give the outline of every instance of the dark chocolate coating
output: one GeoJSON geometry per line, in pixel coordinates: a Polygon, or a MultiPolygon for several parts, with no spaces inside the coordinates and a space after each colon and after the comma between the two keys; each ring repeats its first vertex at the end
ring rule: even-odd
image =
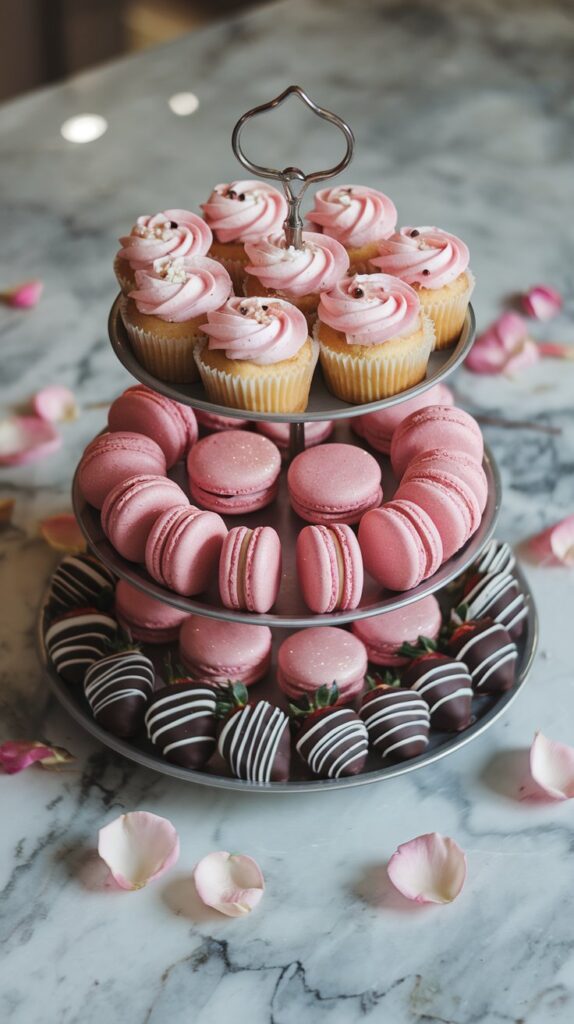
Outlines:
{"type": "Polygon", "coordinates": [[[349,708],[335,706],[315,715],[311,715],[303,724],[296,743],[297,750],[314,774],[324,778],[336,778],[355,775],[361,772],[364,767],[368,752],[368,735],[366,727],[357,714],[349,708]]]}
{"type": "Polygon", "coordinates": [[[518,651],[508,632],[501,623],[496,623],[491,619],[484,619],[477,622],[470,622],[460,627],[453,635],[449,644],[449,650],[453,656],[467,665],[471,675],[473,688],[477,694],[499,694],[512,688],[515,682],[518,651]]]}
{"type": "Polygon", "coordinates": [[[76,607],[85,607],[92,606],[105,590],[112,592],[116,582],[113,576],[102,563],[89,554],[67,555],[59,565],[52,576],[48,601],[51,609],[56,615],[76,607]]]}
{"type": "Polygon", "coordinates": [[[468,608],[467,619],[473,621],[488,618],[501,623],[508,631],[511,637],[516,640],[522,634],[527,613],[525,598],[516,579],[506,571],[471,578],[465,587],[463,601],[468,608]]]}
{"type": "Polygon", "coordinates": [[[492,539],[487,544],[471,568],[471,574],[476,574],[483,575],[502,572],[506,573],[511,571],[514,567],[516,560],[511,547],[507,542],[502,542],[492,539]]]}
{"type": "Polygon", "coordinates": [[[230,715],[223,726],[218,741],[218,750],[234,776],[251,782],[285,782],[289,777],[291,747],[288,716],[280,709],[261,699],[253,705],[248,704],[230,715]]]}
{"type": "Polygon", "coordinates": [[[66,682],[83,684],[87,669],[106,654],[109,642],[116,638],[118,627],[117,622],[110,616],[91,608],[80,609],[63,617],[57,618],[47,629],[45,635],[46,648],[57,672],[66,682]]]}
{"type": "Polygon", "coordinates": [[[473,694],[470,674],[465,664],[440,653],[429,653],[413,660],[400,676],[402,686],[416,691],[427,703],[429,707],[432,727],[441,731],[454,732],[462,731],[470,725],[472,714],[471,703],[473,694]]]}
{"type": "Polygon", "coordinates": [[[359,714],[366,726],[371,746],[384,758],[395,760],[407,760],[422,754],[428,745],[430,724],[430,712],[426,701],[411,690],[397,687],[383,685],[375,688],[364,695],[359,714]]]}
{"type": "Polygon", "coordinates": [[[84,681],[84,692],[89,703],[96,722],[109,732],[118,737],[130,737],[136,735],[143,726],[145,712],[153,691],[155,673],[153,665],[149,658],[139,651],[127,650],[113,653],[91,665],[87,670],[84,681]]]}
{"type": "Polygon", "coordinates": [[[159,749],[166,760],[186,768],[199,768],[206,764],[215,749],[216,725],[216,694],[212,688],[202,683],[189,682],[162,687],[153,697],[144,718],[149,739],[159,749]]]}

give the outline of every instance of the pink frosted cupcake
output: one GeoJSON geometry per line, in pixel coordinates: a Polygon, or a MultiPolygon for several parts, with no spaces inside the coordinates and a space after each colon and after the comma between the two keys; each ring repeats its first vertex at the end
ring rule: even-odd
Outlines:
{"type": "Polygon", "coordinates": [[[136,288],[122,301],[121,314],[136,357],[143,366],[161,380],[184,383],[196,380],[198,375],[194,357],[195,347],[203,337],[200,327],[207,313],[222,306],[232,290],[231,280],[223,267],[217,262],[206,257],[179,257],[173,260],[169,257],[155,262],[150,269],[136,271],[136,288]]]}
{"type": "Polygon", "coordinates": [[[315,196],[315,205],[307,217],[325,235],[332,237],[344,246],[348,254],[350,263],[350,273],[371,273],[369,261],[379,253],[378,243],[393,233],[397,220],[397,212],[392,200],[380,191],[364,186],[337,186],[318,191],[315,196]]]}
{"type": "Polygon", "coordinates": [[[136,286],[135,271],[149,269],[155,260],[167,257],[196,256],[206,256],[212,243],[212,233],[204,220],[188,210],[171,209],[151,216],[139,216],[129,235],[120,238],[121,248],[115,256],[114,269],[119,284],[124,294],[129,294],[136,286]]]}
{"type": "Polygon", "coordinates": [[[321,292],[334,286],[348,272],[349,259],[343,246],[330,236],[311,232],[304,232],[302,237],[303,243],[300,250],[288,245],[282,232],[256,242],[246,242],[245,251],[249,261],[245,269],[249,276],[245,283],[245,294],[251,296],[264,294],[285,299],[295,305],[303,312],[310,327],[313,325],[321,292]]]}
{"type": "Polygon", "coordinates": [[[404,227],[379,244],[379,255],[370,262],[381,271],[398,277],[415,288],[418,294],[423,312],[433,320],[436,338],[435,347],[441,350],[457,341],[462,329],[471,295],[474,287],[474,278],[469,268],[469,250],[465,243],[455,236],[435,227],[404,227]]]}
{"type": "Polygon", "coordinates": [[[381,273],[343,278],[332,290],[321,294],[315,336],[320,344],[321,365],[328,386],[333,394],[345,401],[360,404],[391,396],[407,389],[424,378],[434,339],[433,323],[422,314],[416,290],[396,278],[381,273]]]}
{"type": "Polygon", "coordinates": [[[231,297],[222,309],[208,314],[208,321],[202,327],[209,340],[198,345],[195,356],[201,379],[212,402],[245,410],[275,413],[303,412],[307,406],[309,390],[318,355],[318,345],[309,336],[307,322],[301,311],[284,300],[263,297],[241,298],[231,297]]]}
{"type": "Polygon", "coordinates": [[[242,295],[245,276],[244,268],[248,261],[243,243],[256,241],[269,235],[280,232],[288,211],[286,199],[276,188],[262,181],[245,180],[216,185],[208,200],[202,207],[206,221],[213,233],[214,238],[209,255],[223,264],[231,276],[236,293],[242,295]]]}

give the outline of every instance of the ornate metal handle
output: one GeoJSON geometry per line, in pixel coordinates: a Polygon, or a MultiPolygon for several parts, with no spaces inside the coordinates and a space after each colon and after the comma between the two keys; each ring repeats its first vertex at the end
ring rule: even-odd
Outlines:
{"type": "Polygon", "coordinates": [[[327,179],[340,173],[349,163],[352,158],[354,147],[354,137],[350,128],[342,118],[314,103],[301,87],[292,85],[274,99],[251,109],[242,116],[235,125],[232,135],[232,147],[235,155],[240,163],[256,176],[281,181],[289,207],[289,212],[284,224],[287,244],[301,249],[303,224],[300,215],[300,203],[309,184],[327,179]],[[279,106],[291,95],[295,95],[311,110],[321,118],[331,123],[341,130],[345,137],[347,147],[344,157],[337,165],[328,169],[305,174],[300,168],[291,166],[281,170],[255,164],[247,158],[241,147],[240,141],[241,133],[247,121],[260,114],[274,109],[279,106]],[[302,183],[299,191],[295,192],[293,186],[295,182],[302,183]]]}

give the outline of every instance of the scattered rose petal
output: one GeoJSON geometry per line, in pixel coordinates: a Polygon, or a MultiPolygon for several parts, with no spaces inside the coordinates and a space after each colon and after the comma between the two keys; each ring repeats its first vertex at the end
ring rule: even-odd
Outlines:
{"type": "Polygon", "coordinates": [[[248,914],[257,906],[263,895],[265,885],[263,875],[257,863],[251,857],[240,854],[232,854],[226,851],[208,853],[194,868],[194,879],[197,892],[203,903],[230,917],[240,917],[248,914]]]}
{"type": "Polygon", "coordinates": [[[527,795],[534,796],[544,794],[556,800],[564,800],[574,798],[574,748],[565,744],[549,739],[540,732],[536,732],[530,751],[530,770],[532,778],[538,789],[527,795]]]}
{"type": "Polygon", "coordinates": [[[540,564],[550,566],[574,566],[574,514],[547,528],[536,536],[532,537],[528,543],[528,552],[533,559],[540,564]]]}
{"type": "Polygon", "coordinates": [[[116,883],[122,888],[128,890],[136,890],[145,886],[148,882],[161,876],[177,862],[179,855],[179,837],[172,823],[167,819],[152,813],[142,811],[129,813],[122,815],[99,831],[98,853],[107,865],[116,883]]]}
{"type": "Polygon", "coordinates": [[[512,312],[505,312],[491,326],[478,337],[465,361],[465,366],[474,373],[493,374],[501,373],[512,374],[537,362],[541,354],[535,342],[528,337],[526,321],[519,315],[512,312]]]}
{"type": "Polygon", "coordinates": [[[56,768],[63,764],[76,760],[65,748],[49,746],[40,742],[32,741],[7,741],[0,745],[0,766],[6,774],[15,774],[35,763],[39,763],[41,767],[51,769],[56,768]]]}
{"type": "Polygon", "coordinates": [[[52,422],[61,422],[75,420],[79,414],[74,393],[68,388],[62,385],[50,385],[37,392],[33,397],[31,403],[34,414],[44,420],[52,422]]]}
{"type": "Polygon", "coordinates": [[[12,519],[15,506],[15,499],[2,499],[0,502],[0,527],[6,527],[12,525],[12,519]]]}
{"type": "Polygon", "coordinates": [[[36,416],[13,416],[0,421],[0,465],[21,465],[45,457],[60,447],[62,440],[54,425],[36,416]]]}
{"type": "Polygon", "coordinates": [[[542,356],[547,356],[553,358],[557,358],[569,360],[574,360],[574,346],[560,343],[538,341],[536,343],[539,351],[542,356]]]}
{"type": "Polygon", "coordinates": [[[530,316],[542,321],[549,320],[561,310],[563,303],[561,294],[555,289],[549,286],[542,285],[538,285],[533,287],[523,295],[521,301],[522,307],[526,315],[530,316]]]}
{"type": "Polygon", "coordinates": [[[42,294],[44,287],[43,280],[35,279],[20,284],[4,292],[0,296],[5,303],[15,308],[24,309],[28,309],[34,307],[38,302],[42,294]]]}
{"type": "Polygon", "coordinates": [[[72,513],[51,516],[46,518],[39,523],[39,532],[52,549],[70,554],[76,554],[86,550],[86,542],[77,520],[72,513]]]}
{"type": "Polygon", "coordinates": [[[466,877],[466,857],[463,851],[454,840],[436,833],[422,835],[399,846],[387,865],[387,871],[393,885],[407,898],[419,903],[449,903],[459,895],[466,877]]]}

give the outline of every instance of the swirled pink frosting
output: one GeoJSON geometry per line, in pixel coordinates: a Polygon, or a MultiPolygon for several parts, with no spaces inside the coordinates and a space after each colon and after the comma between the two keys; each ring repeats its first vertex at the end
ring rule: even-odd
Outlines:
{"type": "Polygon", "coordinates": [[[219,242],[238,242],[253,241],[280,231],[287,214],[287,203],[285,198],[276,188],[261,181],[246,180],[216,185],[207,202],[201,206],[208,224],[219,242]]]}
{"type": "Polygon", "coordinates": [[[369,274],[346,277],[331,289],[321,295],[318,310],[319,319],[336,330],[345,334],[348,344],[375,345],[408,334],[417,328],[420,310],[420,303],[416,292],[411,286],[396,278],[385,274],[369,274]]]}
{"type": "Polygon", "coordinates": [[[134,300],[139,312],[172,322],[183,322],[203,315],[222,306],[232,291],[232,282],[225,268],[218,262],[206,257],[179,257],[175,259],[168,258],[156,261],[150,269],[135,271],[137,288],[130,293],[130,298],[134,300]]]}
{"type": "Polygon", "coordinates": [[[319,191],[315,194],[315,206],[307,216],[310,221],[320,226],[324,233],[334,238],[347,247],[357,247],[386,238],[396,229],[397,211],[391,199],[380,191],[364,186],[330,187],[319,191]]]}
{"type": "Polygon", "coordinates": [[[293,357],[307,341],[308,329],[305,317],[294,305],[280,299],[250,298],[231,297],[225,304],[223,308],[208,314],[208,323],[201,328],[209,337],[209,348],[213,350],[223,350],[227,358],[234,360],[246,360],[259,365],[273,364],[293,357]]]}
{"type": "Polygon", "coordinates": [[[151,216],[143,216],[139,217],[130,234],[120,238],[121,248],[118,253],[118,257],[127,261],[134,270],[143,269],[150,266],[156,260],[169,256],[173,258],[185,256],[205,256],[212,243],[212,234],[210,228],[202,218],[187,210],[171,209],[151,216]]]}
{"type": "Polygon", "coordinates": [[[301,250],[288,245],[283,234],[275,234],[259,241],[245,243],[245,251],[251,263],[245,267],[247,272],[255,276],[265,287],[296,297],[318,293],[332,287],[348,271],[349,259],[344,247],[334,239],[317,233],[303,232],[303,244],[301,250]]]}
{"type": "Polygon", "coordinates": [[[396,276],[410,284],[417,284],[430,289],[439,288],[452,282],[467,269],[469,262],[469,250],[465,243],[455,236],[435,227],[403,227],[389,238],[381,241],[379,247],[379,256],[369,261],[382,272],[396,276]]]}

